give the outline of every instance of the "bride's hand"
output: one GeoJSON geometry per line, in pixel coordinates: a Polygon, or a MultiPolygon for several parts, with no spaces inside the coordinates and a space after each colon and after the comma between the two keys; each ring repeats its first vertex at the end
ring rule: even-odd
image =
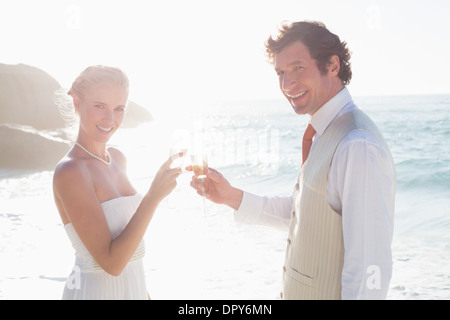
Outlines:
{"type": "Polygon", "coordinates": [[[159,202],[163,199],[173,191],[177,184],[176,180],[182,171],[180,167],[172,168],[171,169],[171,165],[175,159],[181,157],[185,154],[181,151],[179,154],[173,155],[167,160],[163,164],[158,171],[155,176],[152,183],[147,195],[153,198],[159,202]]]}

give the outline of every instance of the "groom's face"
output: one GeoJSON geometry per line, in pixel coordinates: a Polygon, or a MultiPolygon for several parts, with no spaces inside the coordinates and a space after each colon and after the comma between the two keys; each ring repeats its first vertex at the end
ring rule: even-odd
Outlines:
{"type": "Polygon", "coordinates": [[[286,46],[282,51],[275,55],[274,64],[275,70],[279,78],[279,83],[282,94],[286,97],[297,114],[308,114],[312,115],[324,104],[332,97],[332,78],[328,71],[325,75],[317,68],[316,60],[311,57],[309,50],[301,41],[296,41],[286,46]]]}

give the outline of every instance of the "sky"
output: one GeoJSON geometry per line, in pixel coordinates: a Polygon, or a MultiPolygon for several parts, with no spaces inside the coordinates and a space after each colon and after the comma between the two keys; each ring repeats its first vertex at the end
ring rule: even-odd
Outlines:
{"type": "Polygon", "coordinates": [[[449,94],[450,54],[450,1],[444,0],[327,0],[229,0],[225,1],[203,0],[142,1],[138,0],[81,1],[53,0],[0,0],[0,63],[12,64],[25,63],[42,69],[54,77],[64,87],[69,87],[78,74],[89,65],[100,64],[121,67],[130,77],[130,99],[154,110],[156,106],[169,112],[171,105],[180,108],[190,108],[212,100],[267,99],[282,99],[273,67],[267,63],[264,53],[264,42],[277,28],[282,21],[315,20],[321,21],[347,43],[352,53],[353,78],[349,88],[353,96],[420,94],[449,94]]]}

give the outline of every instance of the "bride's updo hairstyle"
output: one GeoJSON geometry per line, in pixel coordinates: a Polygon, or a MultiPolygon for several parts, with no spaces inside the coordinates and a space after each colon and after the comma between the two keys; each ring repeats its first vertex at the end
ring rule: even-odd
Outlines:
{"type": "Polygon", "coordinates": [[[127,76],[121,70],[117,68],[97,65],[98,66],[91,66],[85,69],[76,79],[73,83],[71,88],[67,94],[73,97],[75,95],[78,97],[82,98],[83,94],[86,89],[98,84],[107,83],[118,85],[120,85],[128,91],[129,86],[129,82],[127,76]]]}
{"type": "Polygon", "coordinates": [[[62,89],[55,91],[55,102],[59,110],[62,117],[66,123],[68,138],[74,139],[79,125],[79,118],[73,103],[73,98],[76,97],[82,100],[86,90],[100,84],[108,84],[121,85],[128,93],[129,87],[129,80],[125,73],[120,69],[113,67],[98,65],[87,67],[78,77],[77,77],[68,91],[62,89]]]}

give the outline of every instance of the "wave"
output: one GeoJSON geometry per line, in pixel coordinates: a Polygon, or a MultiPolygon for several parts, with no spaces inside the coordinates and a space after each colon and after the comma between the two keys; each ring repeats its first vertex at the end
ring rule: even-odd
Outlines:
{"type": "Polygon", "coordinates": [[[435,158],[437,159],[425,158],[410,158],[399,162],[396,164],[397,176],[397,186],[399,191],[407,191],[422,190],[427,193],[432,191],[439,194],[442,193],[447,193],[450,188],[450,163],[445,159],[435,158]]]}

